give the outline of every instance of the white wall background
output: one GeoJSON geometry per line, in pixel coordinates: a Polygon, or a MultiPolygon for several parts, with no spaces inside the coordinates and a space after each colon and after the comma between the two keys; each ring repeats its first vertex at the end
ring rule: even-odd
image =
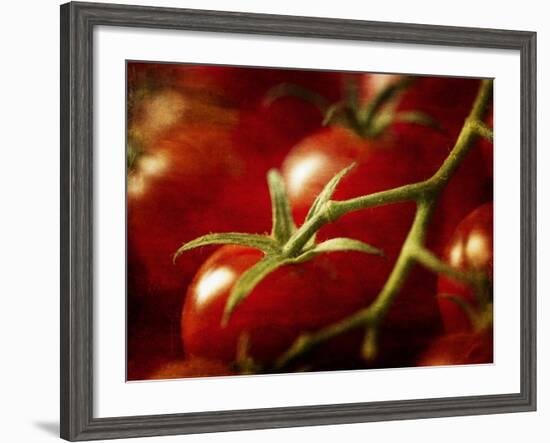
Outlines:
{"type": "MultiPolygon", "coordinates": [[[[1,441],[30,442],[55,441],[58,433],[58,363],[59,237],[58,233],[59,51],[59,2],[51,0],[6,3],[2,9],[0,79],[0,390],[1,441]]],[[[543,232],[542,226],[550,226],[550,200],[545,198],[545,189],[550,188],[550,174],[545,173],[550,164],[550,137],[543,124],[550,119],[548,74],[550,61],[550,40],[549,17],[544,2],[529,0],[512,3],[465,0],[443,5],[440,1],[419,0],[415,1],[399,0],[378,3],[343,0],[322,3],[318,2],[283,0],[260,2],[249,0],[117,1],[123,3],[345,18],[531,30],[538,31],[539,196],[539,315],[539,411],[532,413],[395,422],[173,437],[153,438],[145,441],[218,442],[268,442],[309,440],[358,442],[365,441],[457,442],[490,440],[501,442],[546,441],[545,425],[550,419],[550,389],[546,375],[550,366],[550,350],[547,345],[549,304],[543,295],[550,290],[550,279],[543,272],[550,262],[550,230],[543,232]]]]}

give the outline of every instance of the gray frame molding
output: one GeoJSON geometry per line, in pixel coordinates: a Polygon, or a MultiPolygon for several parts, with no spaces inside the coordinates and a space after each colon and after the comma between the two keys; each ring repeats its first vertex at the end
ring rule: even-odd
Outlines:
{"type": "Polygon", "coordinates": [[[86,3],[69,3],[61,6],[61,336],[61,437],[69,441],[301,426],[527,411],[536,410],[536,33],[530,32],[317,18],[86,3]],[[93,269],[93,209],[92,80],[93,28],[99,25],[255,34],[439,45],[518,50],[521,57],[521,358],[521,392],[516,394],[294,407],[268,409],[104,418],[93,418],[93,345],[92,341],[93,269]]]}

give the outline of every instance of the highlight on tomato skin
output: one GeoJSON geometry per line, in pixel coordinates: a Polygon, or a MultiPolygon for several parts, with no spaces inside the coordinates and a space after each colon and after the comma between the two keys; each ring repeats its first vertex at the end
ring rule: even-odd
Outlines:
{"type": "Polygon", "coordinates": [[[443,324],[447,333],[471,332],[474,328],[471,318],[460,302],[465,303],[473,309],[475,313],[484,316],[492,316],[493,247],[493,203],[489,202],[475,209],[459,224],[449,241],[445,249],[444,258],[450,266],[460,271],[481,273],[487,277],[490,286],[489,300],[484,302],[491,305],[486,307],[476,294],[472,287],[465,283],[444,275],[439,276],[437,298],[443,324]]]}
{"type": "Polygon", "coordinates": [[[466,273],[474,273],[482,275],[488,285],[483,288],[487,293],[478,293],[472,285],[446,275],[439,275],[437,298],[445,333],[433,341],[422,354],[417,362],[419,366],[434,366],[493,363],[493,296],[492,292],[493,270],[493,203],[489,202],[475,209],[459,224],[445,248],[444,259],[455,270],[466,273]]]}
{"type": "MultiPolygon", "coordinates": [[[[257,250],[235,246],[224,246],[216,251],[201,267],[187,292],[181,320],[183,346],[188,357],[197,357],[220,361],[230,365],[238,355],[239,341],[244,334],[248,337],[248,354],[255,362],[265,364],[273,361],[286,350],[300,334],[318,329],[351,314],[374,298],[377,292],[364,290],[370,279],[367,274],[360,272],[369,262],[368,257],[355,253],[334,253],[316,258],[302,265],[290,265],[282,268],[266,278],[235,311],[227,326],[222,326],[221,321],[227,298],[238,277],[261,259],[262,254],[257,250]]],[[[381,352],[377,360],[370,363],[371,367],[402,366],[412,352],[440,332],[439,322],[434,304],[430,309],[423,305],[414,309],[414,314],[421,317],[422,323],[413,318],[408,325],[404,319],[410,318],[412,303],[396,306],[388,323],[381,352]]],[[[360,349],[362,332],[349,334],[329,343],[307,361],[315,367],[321,368],[361,366],[360,349]]]]}
{"type": "MultiPolygon", "coordinates": [[[[360,308],[367,302],[362,291],[362,280],[357,272],[357,262],[363,263],[357,254],[339,254],[331,256],[322,256],[302,265],[283,267],[266,278],[235,311],[226,327],[221,325],[224,308],[231,289],[240,275],[261,259],[262,254],[257,250],[235,246],[224,246],[216,251],[203,265],[188,290],[182,316],[182,340],[186,355],[214,359],[229,363],[235,361],[241,334],[249,335],[249,356],[259,363],[273,362],[303,331],[314,330],[338,320],[360,308]]],[[[343,347],[334,357],[339,360],[357,359],[357,351],[343,347]]]]}
{"type": "MultiPolygon", "coordinates": [[[[417,207],[413,200],[357,210],[325,225],[316,233],[314,244],[341,238],[357,240],[383,251],[383,256],[350,251],[327,252],[301,262],[285,264],[265,276],[234,309],[225,325],[224,318],[230,293],[238,281],[268,253],[244,246],[208,245],[174,256],[179,247],[201,236],[215,233],[240,232],[268,236],[273,212],[265,175],[274,168],[280,170],[297,230],[301,227],[312,205],[328,182],[345,167],[356,165],[338,184],[331,199],[341,201],[406,186],[430,178],[446,159],[475,100],[481,81],[472,79],[257,68],[133,62],[128,64],[128,176],[127,180],[128,380],[163,379],[282,372],[402,367],[441,364],[485,363],[492,360],[492,323],[487,319],[484,330],[471,329],[471,318],[441,293],[453,293],[478,309],[472,289],[415,263],[377,330],[377,354],[369,360],[362,354],[367,330],[362,327],[341,334],[312,349],[284,369],[276,370],[276,362],[301,338],[334,325],[371,305],[389,279],[412,225],[417,207]],[[369,118],[369,107],[387,89],[395,89],[369,118]]],[[[492,200],[492,143],[485,139],[474,144],[441,193],[430,225],[426,228],[426,247],[450,265],[448,241],[470,229],[461,221],[477,207],[492,200]]],[[[466,272],[489,269],[469,263],[456,269],[466,272]]],[[[492,104],[484,122],[492,126],[492,104]]],[[[492,277],[492,221],[491,217],[490,270],[492,277]]]]}

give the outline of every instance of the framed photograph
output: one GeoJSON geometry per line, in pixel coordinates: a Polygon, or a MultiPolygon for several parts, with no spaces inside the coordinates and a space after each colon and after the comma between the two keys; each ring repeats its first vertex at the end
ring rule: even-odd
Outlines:
{"type": "Polygon", "coordinates": [[[70,2],[61,6],[61,437],[71,441],[528,411],[536,409],[536,34],[531,32],[70,2]]]}

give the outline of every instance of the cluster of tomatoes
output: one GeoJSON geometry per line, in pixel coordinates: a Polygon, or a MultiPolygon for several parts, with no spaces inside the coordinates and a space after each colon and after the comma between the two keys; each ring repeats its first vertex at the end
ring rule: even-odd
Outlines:
{"type": "MultiPolygon", "coordinates": [[[[227,326],[220,322],[229,293],[239,277],[262,258],[262,251],[242,246],[208,246],[186,252],[174,263],[171,257],[181,244],[211,232],[268,233],[271,223],[270,198],[265,176],[270,167],[281,169],[296,224],[300,226],[316,196],[336,173],[353,162],[357,165],[339,185],[333,198],[340,201],[427,179],[440,167],[452,148],[479,89],[479,80],[436,77],[411,78],[367,125],[364,117],[378,94],[404,79],[399,76],[292,70],[138,63],[128,64],[128,380],[228,374],[265,370],[301,336],[332,324],[369,305],[376,298],[393,267],[415,215],[414,201],[359,210],[323,227],[316,236],[319,240],[348,236],[382,249],[384,257],[345,251],[320,255],[305,263],[285,265],[264,278],[234,312],[227,326]],[[266,100],[279,85],[293,85],[298,91],[266,100]],[[435,126],[399,116],[428,116],[435,126]],[[326,118],[331,111],[338,118],[326,118]]],[[[464,273],[484,274],[489,284],[483,293],[460,281],[415,266],[381,326],[376,359],[365,361],[360,352],[365,330],[354,330],[323,343],[288,370],[317,370],[492,362],[492,144],[480,140],[470,151],[439,198],[427,238],[427,246],[452,267],[464,273]]]]}

